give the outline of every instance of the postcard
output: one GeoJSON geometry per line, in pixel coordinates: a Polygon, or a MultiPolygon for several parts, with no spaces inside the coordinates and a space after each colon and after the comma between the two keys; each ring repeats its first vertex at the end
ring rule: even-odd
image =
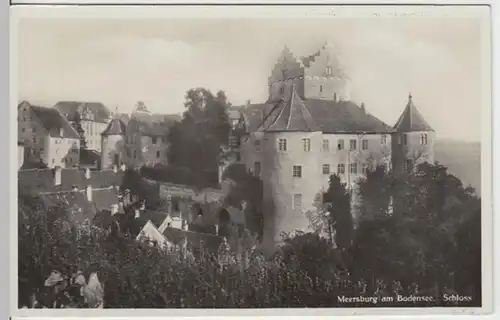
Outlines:
{"type": "Polygon", "coordinates": [[[133,7],[129,6],[12,6],[11,11],[11,121],[17,123],[17,146],[12,142],[12,198],[18,201],[12,211],[12,316],[193,316],[206,309],[213,315],[319,315],[379,314],[484,314],[492,311],[491,23],[489,6],[348,6],[304,5],[180,6],[133,7]]]}

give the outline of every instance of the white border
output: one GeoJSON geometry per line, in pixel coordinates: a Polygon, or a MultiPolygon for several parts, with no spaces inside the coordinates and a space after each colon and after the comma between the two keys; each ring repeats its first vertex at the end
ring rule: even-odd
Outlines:
{"type": "MultiPolygon", "coordinates": [[[[121,317],[142,316],[199,316],[204,314],[212,316],[270,316],[278,314],[282,316],[330,315],[393,315],[484,314],[492,311],[492,192],[492,175],[491,158],[492,154],[491,99],[491,37],[490,15],[484,8],[460,6],[452,7],[439,6],[435,7],[427,6],[406,7],[400,6],[300,6],[142,6],[101,6],[97,7],[87,6],[80,7],[72,6],[51,7],[47,6],[11,6],[10,69],[10,110],[9,114],[11,123],[15,123],[16,119],[15,112],[17,104],[17,41],[16,37],[19,20],[23,18],[150,18],[235,18],[332,18],[332,16],[346,18],[361,18],[400,17],[411,18],[423,16],[430,17],[480,17],[483,23],[482,74],[483,96],[477,107],[481,107],[482,119],[482,218],[483,225],[482,240],[483,308],[352,308],[308,309],[219,309],[215,310],[199,309],[157,309],[117,309],[91,310],[87,309],[65,310],[42,309],[38,310],[17,309],[17,201],[11,201],[10,230],[11,251],[10,256],[11,274],[10,279],[12,316],[67,316],[121,317]]],[[[12,126],[10,142],[11,165],[15,165],[17,155],[16,126],[12,126]]],[[[13,167],[10,171],[10,199],[17,199],[17,172],[13,167]]],[[[109,2],[129,3],[130,0],[120,1],[116,0],[109,2]]],[[[68,0],[64,3],[76,2],[68,0]]]]}

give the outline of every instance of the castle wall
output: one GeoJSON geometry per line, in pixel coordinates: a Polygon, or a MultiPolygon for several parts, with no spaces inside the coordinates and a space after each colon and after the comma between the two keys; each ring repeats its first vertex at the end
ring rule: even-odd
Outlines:
{"type": "Polygon", "coordinates": [[[140,143],[142,147],[140,155],[142,159],[141,163],[142,165],[153,166],[156,164],[166,164],[167,160],[167,149],[166,138],[161,136],[156,137],[146,136],[140,136],[140,143]]]}
{"type": "Polygon", "coordinates": [[[263,142],[263,162],[262,169],[263,191],[264,225],[264,233],[263,237],[264,247],[271,248],[281,241],[281,232],[306,231],[309,227],[309,221],[307,213],[315,210],[315,202],[321,190],[321,171],[320,159],[322,136],[321,132],[282,132],[280,133],[266,133],[263,142]],[[293,166],[301,165],[302,174],[301,178],[293,177],[293,166]],[[279,151],[278,146],[279,139],[287,139],[287,151],[279,151]],[[303,138],[310,139],[310,151],[304,151],[303,138]],[[297,204],[300,196],[301,208],[296,208],[293,203],[297,204]]]}
{"type": "Polygon", "coordinates": [[[434,161],[434,154],[435,132],[421,131],[416,132],[398,133],[393,134],[392,142],[393,156],[393,166],[396,171],[403,169],[407,160],[411,160],[415,164],[427,162],[433,165],[434,161]],[[427,144],[422,144],[422,135],[427,135],[427,144]],[[405,145],[403,136],[406,136],[406,143],[405,145]]]}
{"type": "Polygon", "coordinates": [[[107,136],[102,136],[101,169],[108,169],[113,167],[114,164],[120,166],[122,162],[125,163],[126,161],[125,154],[125,144],[124,137],[120,135],[111,135],[107,136]]]}

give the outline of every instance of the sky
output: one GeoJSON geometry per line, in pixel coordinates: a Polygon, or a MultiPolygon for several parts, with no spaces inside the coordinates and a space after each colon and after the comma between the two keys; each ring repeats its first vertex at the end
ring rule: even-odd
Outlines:
{"type": "Polygon", "coordinates": [[[481,73],[481,32],[479,19],[451,18],[307,19],[127,19],[42,19],[28,18],[20,20],[18,28],[18,99],[49,107],[62,100],[102,102],[113,111],[118,108],[119,112],[131,112],[137,100],[143,101],[153,113],[182,113],[185,93],[191,88],[202,87],[215,91],[224,90],[233,105],[242,105],[248,100],[257,103],[267,100],[267,78],[285,44],[298,56],[313,54],[326,40],[331,42],[352,82],[352,101],[365,103],[366,110],[388,124],[393,126],[405,106],[410,92],[416,106],[436,132],[438,138],[472,141],[481,141],[481,81],[485,80],[481,73]]]}

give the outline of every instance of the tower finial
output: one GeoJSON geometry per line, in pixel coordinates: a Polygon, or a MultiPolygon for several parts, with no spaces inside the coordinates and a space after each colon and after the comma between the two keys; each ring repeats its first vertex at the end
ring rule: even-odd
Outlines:
{"type": "Polygon", "coordinates": [[[412,95],[410,91],[408,98],[410,102],[412,99],[412,95]]]}

